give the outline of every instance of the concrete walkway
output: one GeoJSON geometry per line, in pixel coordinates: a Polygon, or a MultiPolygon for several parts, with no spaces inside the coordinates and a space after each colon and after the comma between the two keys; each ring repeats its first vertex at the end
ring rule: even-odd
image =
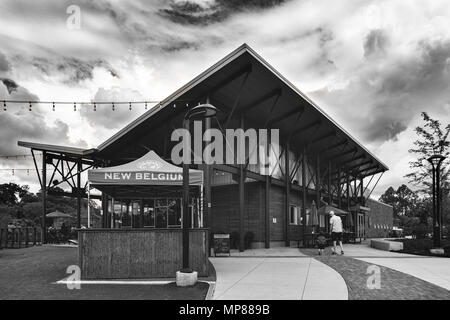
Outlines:
{"type": "Polygon", "coordinates": [[[213,298],[217,300],[260,300],[267,299],[274,300],[283,299],[290,300],[329,299],[348,300],[347,287],[342,277],[335,270],[316,260],[300,253],[297,248],[274,248],[272,249],[262,249],[250,250],[227,257],[210,258],[216,270],[217,281],[213,298]]]}
{"type": "Polygon", "coordinates": [[[372,248],[367,245],[345,245],[345,256],[354,258],[366,262],[390,268],[397,271],[402,272],[444,288],[450,291],[450,259],[442,257],[430,257],[385,251],[372,248]]]}

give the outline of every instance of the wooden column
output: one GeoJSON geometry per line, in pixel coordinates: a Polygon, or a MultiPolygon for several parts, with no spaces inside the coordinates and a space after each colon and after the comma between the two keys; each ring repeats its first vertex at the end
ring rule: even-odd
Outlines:
{"type": "Polygon", "coordinates": [[[42,219],[42,242],[45,243],[47,242],[47,230],[46,223],[47,201],[47,185],[46,164],[46,152],[42,150],[42,187],[41,185],[42,199],[43,212],[42,219]]]}
{"type": "Polygon", "coordinates": [[[285,190],[286,192],[285,197],[285,244],[287,247],[290,246],[289,238],[290,206],[290,176],[289,155],[289,141],[287,141],[285,145],[285,190]]]}
{"type": "Polygon", "coordinates": [[[365,206],[364,195],[364,191],[363,178],[361,178],[360,181],[360,189],[361,205],[364,206],[365,206]]]}
{"type": "Polygon", "coordinates": [[[306,211],[307,191],[307,181],[306,176],[307,168],[306,153],[306,149],[304,146],[303,150],[302,161],[302,219],[303,247],[305,247],[306,222],[306,211]]]}
{"type": "Polygon", "coordinates": [[[81,161],[78,161],[77,166],[77,172],[78,170],[77,177],[77,227],[78,229],[81,228],[81,170],[83,170],[83,166],[81,163],[81,161]]]}
{"type": "Polygon", "coordinates": [[[329,205],[333,205],[333,198],[332,191],[331,174],[331,170],[332,166],[331,165],[331,161],[329,161],[328,164],[328,197],[329,205]]]}
{"type": "MultiPolygon", "coordinates": [[[[213,169],[211,165],[206,164],[204,167],[204,195],[205,197],[203,206],[207,208],[203,210],[206,214],[206,220],[207,224],[206,227],[212,230],[213,224],[213,219],[211,207],[211,180],[213,169]]],[[[205,131],[211,129],[211,118],[205,118],[205,131]]],[[[206,103],[210,103],[209,95],[206,99],[206,103]]],[[[210,143],[209,142],[205,144],[205,146],[210,143]]]]}
{"type": "Polygon", "coordinates": [[[265,232],[265,248],[270,248],[270,226],[271,222],[270,211],[270,183],[271,185],[270,176],[266,174],[265,181],[265,232]]]}
{"type": "Polygon", "coordinates": [[[320,208],[321,204],[320,199],[321,179],[320,166],[320,159],[319,154],[317,154],[316,159],[316,202],[317,208],[320,208]]]}
{"type": "MultiPolygon", "coordinates": [[[[245,194],[245,175],[244,177],[245,169],[245,164],[240,164],[239,167],[239,251],[242,252],[245,250],[244,235],[244,222],[245,194]]],[[[241,116],[240,123],[240,127],[244,130],[245,130],[244,125],[244,118],[242,114],[241,116]]]]}
{"type": "Polygon", "coordinates": [[[338,194],[338,205],[341,210],[342,208],[342,191],[341,186],[342,188],[341,181],[341,168],[339,167],[337,172],[338,176],[338,182],[337,186],[338,194]]]}

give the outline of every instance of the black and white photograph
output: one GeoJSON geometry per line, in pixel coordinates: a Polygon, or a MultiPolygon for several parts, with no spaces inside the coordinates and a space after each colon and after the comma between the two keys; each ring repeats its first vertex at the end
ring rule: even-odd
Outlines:
{"type": "Polygon", "coordinates": [[[178,319],[231,318],[245,316],[256,319],[277,319],[284,304],[298,314],[305,303],[318,300],[330,304],[342,314],[353,314],[344,300],[360,303],[364,300],[450,300],[450,4],[449,0],[96,0],[0,0],[0,300],[142,300],[178,319]]]}

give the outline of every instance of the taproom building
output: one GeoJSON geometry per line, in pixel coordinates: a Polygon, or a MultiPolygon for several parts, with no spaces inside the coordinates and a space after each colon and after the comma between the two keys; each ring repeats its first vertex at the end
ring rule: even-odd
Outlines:
{"type": "MultiPolygon", "coordinates": [[[[332,209],[343,219],[346,240],[358,242],[368,236],[371,226],[368,220],[376,221],[366,200],[388,167],[368,150],[245,43],[94,149],[84,149],[20,141],[19,145],[43,154],[43,172],[37,172],[45,194],[53,193],[52,187],[64,182],[70,184],[71,189],[61,194],[78,198],[80,204],[83,197],[102,200],[102,228],[87,228],[80,231],[80,255],[83,277],[140,277],[149,275],[144,270],[151,265],[152,275],[163,276],[179,267],[181,228],[188,220],[190,228],[191,260],[197,269],[207,274],[207,257],[212,246],[212,234],[231,234],[231,247],[241,251],[251,248],[269,248],[279,246],[311,246],[318,231],[329,231],[328,214],[332,209]],[[213,105],[218,111],[215,117],[202,119],[201,134],[212,128],[224,134],[231,129],[278,130],[277,140],[269,136],[266,144],[259,140],[256,148],[244,147],[246,161],[240,163],[193,161],[189,166],[189,212],[183,212],[182,195],[183,178],[181,164],[174,163],[172,151],[181,142],[171,136],[176,128],[183,128],[185,114],[194,107],[206,103],[213,105]],[[128,261],[133,254],[138,255],[133,264],[114,267],[108,257],[122,257],[128,261]],[[164,255],[164,267],[155,265],[159,255],[164,255]],[[258,153],[257,162],[248,161],[254,151],[258,153]],[[47,174],[45,168],[56,168],[53,175],[47,174]],[[88,172],[87,181],[82,181],[82,172],[88,172]],[[93,265],[109,265],[99,271],[93,265]],[[268,165],[263,159],[269,159],[268,165]]],[[[381,215],[392,215],[392,208],[388,206],[376,206],[381,215]]],[[[214,141],[206,139],[201,142],[201,151],[214,141]]],[[[224,137],[224,158],[230,142],[224,137]]],[[[191,123],[190,131],[194,137],[194,127],[191,123]]]]}

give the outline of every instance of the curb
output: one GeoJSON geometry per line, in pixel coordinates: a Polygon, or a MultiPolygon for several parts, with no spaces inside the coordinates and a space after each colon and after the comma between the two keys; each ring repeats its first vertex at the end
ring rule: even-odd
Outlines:
{"type": "Polygon", "coordinates": [[[215,292],[215,287],[216,283],[212,281],[204,281],[209,284],[209,287],[206,295],[205,300],[213,300],[214,290],[215,292]]]}

